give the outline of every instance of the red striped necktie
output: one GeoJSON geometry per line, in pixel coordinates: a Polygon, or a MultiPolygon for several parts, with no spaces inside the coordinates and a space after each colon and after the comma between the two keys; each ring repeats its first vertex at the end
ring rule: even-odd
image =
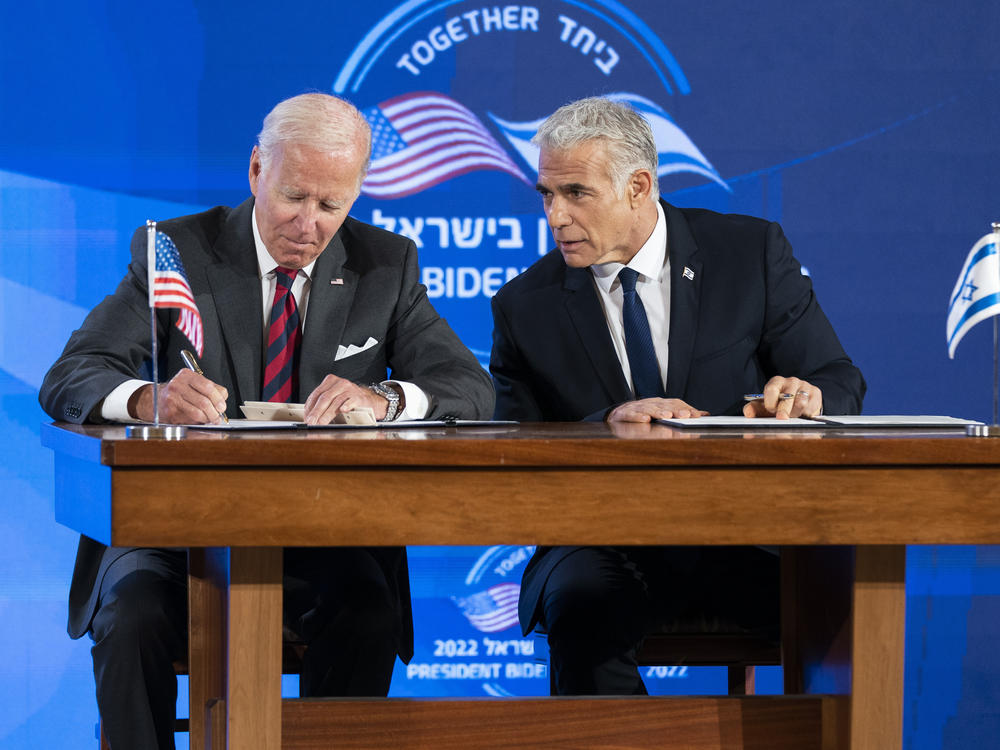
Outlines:
{"type": "Polygon", "coordinates": [[[290,402],[298,398],[298,372],[301,335],[297,305],[291,289],[298,270],[279,267],[275,269],[276,283],[270,319],[262,401],[290,402]]]}

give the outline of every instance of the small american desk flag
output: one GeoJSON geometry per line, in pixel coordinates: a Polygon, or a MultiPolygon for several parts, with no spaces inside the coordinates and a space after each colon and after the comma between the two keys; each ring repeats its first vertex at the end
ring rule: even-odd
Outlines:
{"type": "Polygon", "coordinates": [[[202,320],[194,299],[193,293],[187,278],[176,246],[170,237],[164,233],[157,231],[155,242],[155,260],[150,289],[150,307],[161,308],[178,308],[180,312],[176,326],[189,340],[197,351],[199,357],[203,356],[203,329],[202,320]]]}

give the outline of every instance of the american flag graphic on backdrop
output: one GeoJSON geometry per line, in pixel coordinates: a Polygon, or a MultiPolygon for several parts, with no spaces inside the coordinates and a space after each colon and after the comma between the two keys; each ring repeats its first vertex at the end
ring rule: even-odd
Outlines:
{"type": "Polygon", "coordinates": [[[478,170],[499,170],[525,181],[529,181],[475,114],[455,100],[435,92],[415,92],[389,99],[362,112],[372,127],[372,163],[361,191],[370,196],[380,198],[399,198],[416,193],[463,174],[478,170]]]}
{"type": "Polygon", "coordinates": [[[170,237],[164,233],[157,231],[155,242],[155,271],[153,279],[153,308],[178,308],[180,311],[176,326],[189,340],[195,348],[200,358],[203,354],[203,331],[202,320],[197,307],[176,246],[170,237]]]}
{"type": "Polygon", "coordinates": [[[518,622],[518,601],[520,588],[518,584],[506,583],[492,586],[485,590],[466,597],[452,597],[473,627],[482,632],[492,633],[507,629],[518,622]]]}

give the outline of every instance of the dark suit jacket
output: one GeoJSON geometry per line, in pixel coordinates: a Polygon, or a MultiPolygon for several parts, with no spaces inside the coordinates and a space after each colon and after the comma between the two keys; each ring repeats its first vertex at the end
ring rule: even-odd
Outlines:
{"type": "MultiPolygon", "coordinates": [[[[302,341],[299,392],[303,399],[330,373],[361,384],[384,380],[390,370],[392,377],[421,386],[430,399],[429,417],[488,418],[494,402],[491,385],[481,366],[432,307],[418,278],[417,251],[412,241],[349,218],[315,263],[302,341]],[[379,344],[356,355],[335,361],[338,345],[364,345],[373,336],[379,344]]],[[[205,354],[200,363],[207,377],[228,389],[227,415],[240,418],[239,403],[260,398],[264,360],[261,286],[251,225],[252,198],[235,208],[218,207],[197,215],[163,221],[157,226],[177,244],[203,321],[205,354]]],[[[131,265],[119,288],[91,312],[44,379],[39,396],[41,405],[55,419],[74,422],[99,421],[103,398],[126,379],[149,378],[151,348],[147,285],[145,228],[140,228],[133,237],[131,265]]],[[[70,595],[69,633],[77,638],[89,629],[102,574],[120,552],[82,537],[70,595]]],[[[183,368],[179,352],[192,346],[176,326],[177,310],[157,310],[161,381],[183,368]]],[[[394,569],[386,577],[398,580],[400,607],[407,636],[399,651],[405,659],[412,653],[412,627],[404,550],[384,563],[394,569]]]]}
{"type": "MultiPolygon", "coordinates": [[[[758,392],[772,375],[799,376],[822,389],[825,414],[854,414],[860,411],[866,383],[845,353],[815,298],[810,280],[803,276],[779,225],[756,218],[674,207],[662,202],[667,222],[671,290],[666,395],[715,414],[740,414],[745,393],[758,392]],[[694,278],[684,278],[688,268],[694,278]]],[[[495,418],[525,421],[571,421],[603,418],[610,408],[634,398],[618,361],[590,270],[569,268],[555,250],[504,286],[493,299],[494,330],[491,369],[497,394],[495,418]]],[[[529,562],[522,581],[520,619],[526,633],[535,625],[538,600],[548,574],[562,553],[541,547],[529,562]]]]}

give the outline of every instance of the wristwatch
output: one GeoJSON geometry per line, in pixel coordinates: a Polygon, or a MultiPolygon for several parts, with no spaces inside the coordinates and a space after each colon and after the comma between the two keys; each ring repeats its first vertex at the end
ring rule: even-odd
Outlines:
{"type": "Polygon", "coordinates": [[[400,410],[400,394],[396,389],[383,383],[372,383],[367,386],[371,391],[387,400],[388,404],[386,414],[382,421],[392,421],[397,417],[400,410]]]}

